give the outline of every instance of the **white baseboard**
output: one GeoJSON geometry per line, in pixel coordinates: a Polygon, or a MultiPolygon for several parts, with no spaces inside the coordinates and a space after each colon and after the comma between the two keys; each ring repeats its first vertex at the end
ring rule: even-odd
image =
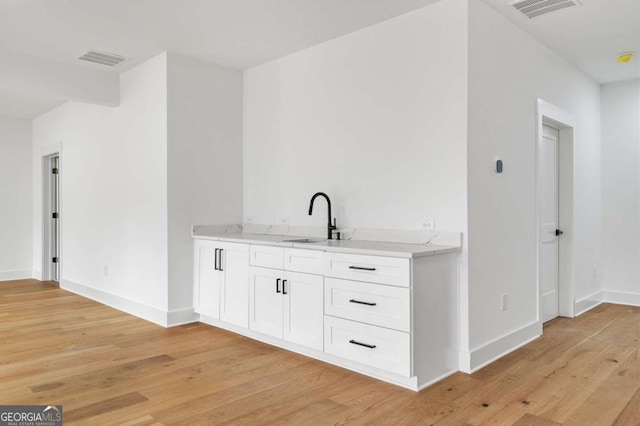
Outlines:
{"type": "Polygon", "coordinates": [[[534,322],[499,338],[483,346],[469,352],[463,351],[459,351],[459,367],[461,371],[470,374],[525,345],[534,340],[542,335],[542,323],[538,322],[534,322]]]}
{"type": "Polygon", "coordinates": [[[0,281],[4,281],[24,279],[30,279],[34,277],[34,270],[11,270],[9,271],[0,271],[0,281]]]}
{"type": "Polygon", "coordinates": [[[640,306],[640,293],[628,292],[623,292],[611,290],[602,290],[575,302],[575,316],[580,315],[593,308],[603,303],[608,303],[632,306],[640,306]]]}
{"type": "Polygon", "coordinates": [[[576,301],[574,305],[574,318],[597,306],[603,303],[602,294],[603,292],[599,291],[576,301]]]}
{"type": "Polygon", "coordinates": [[[60,285],[61,288],[119,310],[162,326],[167,327],[187,322],[192,322],[196,320],[190,321],[186,320],[195,316],[192,309],[169,312],[142,304],[138,302],[134,301],[81,284],[64,279],[62,279],[60,285]]]}
{"type": "MultiPolygon", "coordinates": [[[[530,342],[538,337],[542,335],[542,324],[539,322],[535,322],[497,339],[490,343],[471,351],[459,351],[459,365],[460,371],[470,374],[530,342]]],[[[622,292],[607,290],[603,290],[576,301],[574,311],[577,316],[603,303],[610,303],[634,306],[640,306],[640,293],[622,292]]]]}
{"type": "Polygon", "coordinates": [[[602,298],[603,302],[609,303],[626,305],[633,306],[640,306],[640,293],[625,292],[621,292],[609,290],[602,290],[602,298]]]}
{"type": "Polygon", "coordinates": [[[199,322],[200,315],[195,313],[194,308],[185,308],[187,309],[176,310],[168,312],[167,317],[167,327],[171,327],[190,323],[199,322]]]}

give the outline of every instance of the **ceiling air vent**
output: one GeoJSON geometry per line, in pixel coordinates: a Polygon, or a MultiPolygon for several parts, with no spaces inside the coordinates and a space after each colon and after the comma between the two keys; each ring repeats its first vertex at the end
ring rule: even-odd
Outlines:
{"type": "Polygon", "coordinates": [[[109,53],[93,51],[90,51],[79,57],[79,59],[104,65],[112,67],[117,65],[121,63],[128,58],[122,56],[109,53]]]}
{"type": "Polygon", "coordinates": [[[580,1],[576,0],[518,0],[509,4],[514,7],[529,18],[533,18],[565,8],[581,5],[580,1]]]}

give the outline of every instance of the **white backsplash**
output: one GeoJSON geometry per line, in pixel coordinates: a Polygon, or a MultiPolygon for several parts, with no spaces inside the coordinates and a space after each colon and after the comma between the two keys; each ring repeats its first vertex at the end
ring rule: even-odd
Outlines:
{"type": "MultiPolygon", "coordinates": [[[[402,230],[355,228],[339,228],[338,230],[341,234],[341,239],[345,240],[389,242],[428,245],[438,245],[456,247],[462,247],[462,234],[458,232],[424,231],[420,230],[402,230]]],[[[223,235],[243,233],[264,235],[327,238],[327,227],[296,226],[290,225],[230,224],[232,225],[197,225],[193,227],[193,233],[200,232],[223,235]]]]}
{"type": "Polygon", "coordinates": [[[192,225],[192,236],[198,233],[203,234],[215,234],[219,235],[236,234],[243,232],[243,226],[239,224],[231,224],[227,225],[192,225]]]}

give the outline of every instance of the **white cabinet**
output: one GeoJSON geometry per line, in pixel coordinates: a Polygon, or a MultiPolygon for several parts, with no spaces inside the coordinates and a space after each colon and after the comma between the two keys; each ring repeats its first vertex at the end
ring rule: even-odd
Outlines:
{"type": "Polygon", "coordinates": [[[410,269],[410,260],[406,258],[400,258],[377,256],[336,253],[326,253],[324,260],[324,275],[330,277],[384,284],[405,287],[409,287],[411,278],[410,269]]]}
{"type": "Polygon", "coordinates": [[[195,309],[197,313],[243,327],[248,327],[248,263],[249,249],[246,244],[227,243],[204,240],[195,240],[195,309]]]}
{"type": "Polygon", "coordinates": [[[325,320],[325,351],[329,353],[367,365],[407,377],[411,376],[411,345],[410,334],[362,323],[328,316],[325,320]]]}
{"type": "Polygon", "coordinates": [[[411,302],[410,281],[411,273],[409,259],[376,256],[329,253],[325,256],[324,275],[343,279],[325,278],[325,352],[363,364],[406,377],[411,377],[411,302]]]}
{"type": "Polygon", "coordinates": [[[195,305],[203,321],[266,342],[313,356],[320,359],[416,390],[429,385],[458,370],[457,253],[451,252],[427,256],[399,257],[331,251],[327,246],[324,250],[202,240],[196,240],[195,273],[195,305]]]}
{"type": "Polygon", "coordinates": [[[278,338],[283,338],[283,316],[284,298],[282,292],[282,271],[264,268],[250,267],[249,278],[249,329],[278,338]]]}
{"type": "Polygon", "coordinates": [[[323,259],[324,251],[286,248],[283,251],[284,255],[283,264],[283,270],[312,274],[321,275],[323,274],[323,259]]]}
{"type": "Polygon", "coordinates": [[[458,370],[457,337],[457,254],[453,253],[412,258],[412,259],[338,253],[325,253],[325,339],[324,352],[358,364],[361,369],[377,377],[393,374],[393,381],[405,383],[408,387],[417,390],[458,370]]]}
{"type": "Polygon", "coordinates": [[[214,241],[202,240],[195,240],[195,253],[194,257],[195,261],[194,276],[195,285],[194,288],[194,301],[195,311],[199,314],[214,318],[220,318],[220,289],[223,276],[218,270],[218,243],[214,241]]]}
{"type": "Polygon", "coordinates": [[[325,278],[325,313],[329,315],[406,332],[410,332],[411,307],[410,302],[410,292],[409,288],[396,287],[392,286],[330,278],[325,278]]]}
{"type": "Polygon", "coordinates": [[[298,344],[322,350],[323,344],[323,280],[322,276],[297,273],[279,270],[256,267],[251,267],[249,275],[250,289],[249,328],[255,331],[298,344]]]}
{"type": "Polygon", "coordinates": [[[291,266],[298,270],[305,270],[305,264],[309,271],[317,271],[322,269],[322,252],[308,254],[306,250],[285,249],[276,247],[255,246],[251,245],[249,284],[249,329],[294,343],[321,350],[323,346],[323,276],[283,270],[283,266],[291,266]],[[268,265],[272,268],[263,267],[268,265]]]}
{"type": "Polygon", "coordinates": [[[283,269],[283,248],[272,246],[250,245],[250,265],[276,269],[283,269]]]}
{"type": "Polygon", "coordinates": [[[249,252],[246,244],[236,244],[226,243],[220,246],[219,256],[220,262],[219,268],[224,276],[221,282],[221,292],[220,319],[224,321],[244,327],[248,327],[248,277],[249,273],[248,256],[249,252]]]}
{"type": "Polygon", "coordinates": [[[290,272],[286,272],[284,276],[283,289],[285,293],[283,336],[285,340],[320,350],[323,350],[323,276],[290,272]]]}

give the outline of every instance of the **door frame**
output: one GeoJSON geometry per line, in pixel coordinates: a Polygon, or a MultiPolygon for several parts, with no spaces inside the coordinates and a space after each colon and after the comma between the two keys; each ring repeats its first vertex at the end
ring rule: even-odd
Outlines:
{"type": "MultiPolygon", "coordinates": [[[[52,183],[51,172],[51,161],[53,157],[58,157],[58,168],[62,170],[62,143],[58,143],[43,148],[40,153],[41,189],[41,221],[42,219],[41,250],[42,255],[41,262],[41,279],[44,281],[49,281],[53,279],[53,273],[51,265],[52,251],[52,233],[53,231],[50,220],[52,213],[51,199],[52,193],[51,187],[52,183]]],[[[62,214],[58,220],[58,240],[59,250],[58,257],[62,259],[63,244],[62,243],[62,214]]],[[[61,177],[59,176],[58,196],[59,200],[58,210],[62,212],[62,186],[60,182],[61,177]]],[[[60,283],[62,280],[62,261],[58,266],[58,278],[60,283]]]]}
{"type": "Polygon", "coordinates": [[[540,254],[541,232],[539,220],[539,214],[541,196],[539,153],[539,145],[543,136],[543,124],[558,129],[559,134],[557,151],[558,179],[558,226],[564,233],[558,242],[558,315],[565,317],[575,317],[575,292],[573,254],[574,240],[574,216],[573,212],[574,196],[574,148],[575,120],[571,114],[564,110],[541,99],[537,99],[537,112],[535,146],[535,164],[536,208],[535,212],[536,230],[536,282],[538,298],[537,303],[538,322],[542,325],[542,287],[540,281],[540,254]]]}

